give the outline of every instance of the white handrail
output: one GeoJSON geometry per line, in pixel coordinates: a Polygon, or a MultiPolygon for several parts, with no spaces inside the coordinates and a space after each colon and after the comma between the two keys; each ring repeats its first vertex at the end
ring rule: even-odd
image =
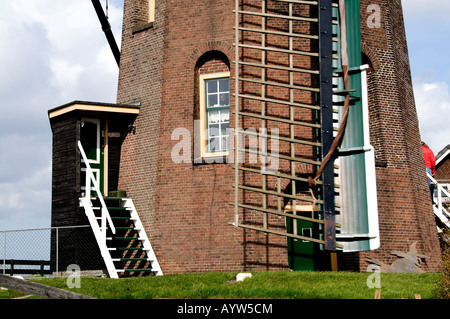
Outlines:
{"type": "Polygon", "coordinates": [[[431,182],[440,188],[443,193],[450,198],[450,193],[444,188],[427,172],[428,179],[429,177],[431,181],[431,182]]]}
{"type": "Polygon", "coordinates": [[[442,205],[442,193],[447,197],[450,199],[450,193],[440,184],[427,172],[427,176],[433,184],[435,184],[437,188],[437,207],[439,215],[437,216],[442,220],[444,216],[445,221],[442,221],[450,227],[448,223],[450,218],[450,212],[448,212],[446,208],[442,205]]]}
{"type": "Polygon", "coordinates": [[[101,204],[101,231],[106,243],[106,229],[107,225],[106,223],[107,221],[113,234],[117,233],[116,231],[104,200],[100,190],[99,184],[97,180],[94,176],[93,172],[88,162],[88,160],[84,150],[82,146],[81,141],[78,141],[78,147],[80,151],[81,155],[86,166],[86,183],[85,198],[90,200],[91,188],[91,180],[94,186],[93,189],[97,194],[99,200],[101,204]]]}

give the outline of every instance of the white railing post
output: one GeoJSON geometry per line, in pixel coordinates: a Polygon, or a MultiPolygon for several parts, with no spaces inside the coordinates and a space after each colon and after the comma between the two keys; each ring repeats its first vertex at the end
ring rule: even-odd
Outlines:
{"type": "Polygon", "coordinates": [[[109,214],[106,208],[105,207],[101,207],[101,227],[102,235],[102,239],[106,244],[106,229],[107,227],[106,222],[106,218],[107,214],[109,214]]]}
{"type": "Polygon", "coordinates": [[[110,277],[113,278],[118,278],[117,272],[106,244],[106,236],[108,223],[113,235],[116,231],[110,215],[101,193],[99,184],[93,173],[88,161],[87,157],[82,146],[81,141],[78,141],[78,146],[81,155],[86,167],[86,184],[85,188],[86,192],[84,196],[80,200],[91,225],[93,232],[98,244],[110,277]],[[101,217],[101,221],[99,225],[92,207],[91,196],[91,182],[93,185],[93,189],[96,193],[101,205],[100,209],[101,217]]]}
{"type": "MultiPolygon", "coordinates": [[[[86,169],[85,175],[85,192],[84,197],[89,198],[88,196],[91,196],[91,184],[90,177],[87,171],[87,167],[86,169]]],[[[87,166],[87,164],[85,165],[87,166]]]]}

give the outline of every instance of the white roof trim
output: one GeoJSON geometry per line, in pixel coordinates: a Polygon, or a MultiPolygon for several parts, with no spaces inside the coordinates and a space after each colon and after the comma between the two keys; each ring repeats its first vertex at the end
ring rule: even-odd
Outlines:
{"type": "Polygon", "coordinates": [[[438,158],[436,160],[436,165],[439,164],[440,161],[446,158],[446,156],[450,153],[450,149],[448,150],[442,155],[438,158]]]}

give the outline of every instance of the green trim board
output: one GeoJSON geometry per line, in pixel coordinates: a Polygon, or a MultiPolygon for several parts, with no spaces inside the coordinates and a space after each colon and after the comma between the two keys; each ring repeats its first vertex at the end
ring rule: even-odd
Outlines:
{"type": "MultiPolygon", "coordinates": [[[[106,143],[105,138],[105,120],[101,118],[86,118],[82,117],[80,123],[80,140],[86,155],[87,159],[92,170],[97,179],[104,196],[107,191],[105,180],[106,176],[105,167],[105,147],[106,143]]],[[[84,163],[81,159],[82,164],[81,171],[82,175],[81,180],[83,186],[86,181],[84,163]]]]}

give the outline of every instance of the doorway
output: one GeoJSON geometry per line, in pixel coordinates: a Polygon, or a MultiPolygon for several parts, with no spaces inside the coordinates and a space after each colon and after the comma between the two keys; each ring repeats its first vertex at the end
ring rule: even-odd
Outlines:
{"type": "MultiPolygon", "coordinates": [[[[92,169],[95,180],[98,182],[102,195],[106,194],[105,179],[105,124],[103,120],[99,118],[82,118],[80,124],[80,140],[87,157],[88,163],[92,169]]],[[[81,191],[84,195],[86,189],[85,185],[86,181],[86,164],[82,158],[80,171],[81,179],[81,191]]]]}

